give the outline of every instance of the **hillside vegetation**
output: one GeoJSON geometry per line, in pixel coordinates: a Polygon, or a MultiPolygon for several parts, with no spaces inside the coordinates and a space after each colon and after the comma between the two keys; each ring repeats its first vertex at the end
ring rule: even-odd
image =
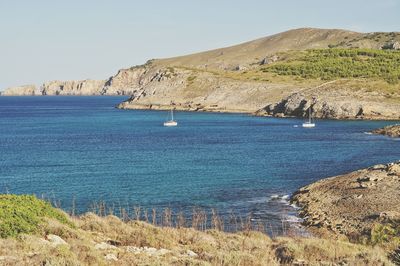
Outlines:
{"type": "Polygon", "coordinates": [[[61,211],[52,207],[49,203],[38,199],[31,195],[25,195],[19,196],[6,194],[8,195],[0,195],[0,236],[3,238],[16,236],[23,233],[37,233],[41,224],[47,219],[53,219],[64,224],[72,225],[65,214],[61,211]]]}
{"type": "Polygon", "coordinates": [[[208,69],[234,70],[238,65],[250,67],[254,64],[258,65],[264,59],[281,52],[292,51],[301,51],[311,49],[343,48],[347,49],[354,48],[378,49],[385,48],[389,48],[391,43],[400,41],[400,34],[396,32],[386,32],[362,33],[345,30],[337,29],[300,28],[283,32],[229,47],[222,48],[188,55],[164,59],[154,60],[153,63],[160,65],[172,65],[179,66],[196,67],[208,69]]]}
{"type": "MultiPolygon", "coordinates": [[[[0,264],[5,265],[280,265],[284,264],[297,265],[330,265],[334,264],[359,265],[392,265],[387,254],[382,248],[358,244],[352,244],[346,241],[328,239],[310,238],[290,236],[271,238],[260,232],[246,230],[238,233],[228,233],[216,230],[209,230],[201,231],[189,228],[157,227],[144,222],[133,220],[125,222],[114,216],[110,215],[103,217],[90,213],[77,217],[71,217],[57,209],[50,207],[48,203],[37,199],[33,196],[4,195],[0,197],[1,210],[24,209],[29,217],[37,217],[33,220],[25,220],[27,224],[32,223],[33,230],[20,230],[16,233],[10,234],[8,229],[0,228],[2,237],[0,241],[0,264]]],[[[1,223],[6,219],[13,219],[12,211],[0,217],[1,223]]],[[[15,228],[25,227],[25,224],[16,219],[15,228]]]]}
{"type": "Polygon", "coordinates": [[[330,80],[344,78],[367,78],[382,79],[392,84],[397,84],[400,80],[400,51],[364,49],[352,49],[335,48],[331,49],[319,49],[307,50],[302,52],[288,54],[283,62],[279,62],[267,67],[261,69],[262,71],[275,73],[281,75],[285,75],[296,76],[308,79],[313,79],[330,80]]]}
{"type": "Polygon", "coordinates": [[[131,95],[130,99],[117,106],[122,109],[144,109],[198,111],[255,113],[259,115],[290,116],[304,116],[309,106],[313,104],[316,118],[342,119],[400,119],[400,98],[399,65],[400,33],[389,32],[362,33],[337,29],[299,28],[232,46],[193,54],[163,59],[153,59],[142,65],[119,70],[115,75],[106,80],[60,81],[45,82],[39,89],[32,85],[6,89],[1,95],[131,95]]]}

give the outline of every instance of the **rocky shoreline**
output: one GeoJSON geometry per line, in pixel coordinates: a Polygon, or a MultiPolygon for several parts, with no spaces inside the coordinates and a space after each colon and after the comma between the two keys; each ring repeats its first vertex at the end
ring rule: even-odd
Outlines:
{"type": "Polygon", "coordinates": [[[326,119],[365,119],[400,120],[400,100],[399,85],[391,84],[381,79],[350,77],[331,77],[335,80],[319,78],[304,78],[297,76],[281,75],[268,71],[269,67],[292,60],[297,53],[301,54],[310,49],[331,49],[337,47],[342,49],[359,48],[398,50],[399,33],[360,33],[342,30],[327,29],[302,28],[287,31],[237,45],[179,57],[150,60],[142,65],[121,69],[111,77],[99,80],[92,80],[48,81],[38,87],[31,85],[12,87],[0,92],[1,96],[82,95],[130,95],[129,99],[117,106],[122,109],[147,109],[164,110],[174,108],[178,110],[193,111],[247,113],[262,116],[287,117],[306,117],[311,106],[315,118],[326,119]],[[379,36],[379,41],[372,39],[379,36]]]}
{"type": "Polygon", "coordinates": [[[256,113],[262,116],[287,117],[307,117],[309,108],[311,108],[313,113],[313,118],[324,119],[336,119],[347,120],[351,119],[368,120],[400,120],[400,96],[398,95],[389,102],[388,97],[385,93],[373,92],[366,90],[355,91],[350,88],[344,88],[338,89],[339,84],[335,84],[345,81],[331,81],[312,89],[307,89],[300,92],[296,92],[285,98],[275,103],[268,105],[256,113]]]}
{"type": "Polygon", "coordinates": [[[391,125],[386,127],[374,130],[370,133],[374,134],[383,135],[395,138],[399,138],[400,136],[400,125],[391,125]]]}
{"type": "Polygon", "coordinates": [[[375,224],[390,221],[400,221],[400,161],[393,163],[376,165],[369,168],[356,171],[346,174],[321,180],[300,189],[292,195],[291,202],[300,207],[299,214],[303,219],[303,224],[313,233],[319,236],[354,239],[359,239],[370,234],[375,224]]]}

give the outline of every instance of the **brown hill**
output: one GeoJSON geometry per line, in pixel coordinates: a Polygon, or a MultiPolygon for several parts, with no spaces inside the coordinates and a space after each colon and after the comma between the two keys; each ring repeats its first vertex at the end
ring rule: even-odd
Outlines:
{"type": "Polygon", "coordinates": [[[65,86],[66,82],[53,82],[50,90],[47,82],[38,90],[30,88],[28,92],[13,88],[5,91],[3,95],[35,94],[44,95],[73,95],[77,94],[104,95],[133,95],[129,100],[119,105],[120,108],[133,109],[169,109],[173,107],[178,110],[258,113],[259,115],[304,116],[308,107],[312,104],[311,99],[316,97],[315,113],[317,117],[328,118],[400,119],[400,76],[397,58],[400,53],[394,50],[400,49],[400,33],[363,33],[334,29],[301,28],[284,32],[234,46],[174,58],[150,60],[144,65],[120,70],[108,80],[87,84],[84,91],[74,85],[81,83],[71,81],[73,86],[65,86]],[[322,49],[336,51],[355,49],[362,55],[350,57],[344,53],[332,64],[340,69],[351,60],[357,63],[358,69],[366,69],[366,76],[362,72],[352,73],[352,66],[346,66],[348,71],[340,74],[327,63],[315,73],[305,73],[301,68],[297,73],[292,69],[299,65],[306,68],[312,54],[309,49],[322,49]],[[364,56],[370,51],[382,51],[386,76],[382,76],[375,56],[364,56]],[[291,108],[286,108],[286,102],[293,102],[292,98],[301,99],[291,108]],[[326,71],[331,71],[327,77],[326,71]]]}
{"type": "Polygon", "coordinates": [[[233,46],[194,54],[166,59],[158,60],[155,62],[167,65],[176,65],[192,67],[203,67],[223,69],[230,67],[236,66],[236,64],[248,64],[261,62],[266,57],[271,56],[279,52],[290,50],[301,50],[319,48],[328,48],[329,45],[338,45],[352,47],[358,46],[369,48],[378,48],[383,45],[384,41],[377,43],[367,39],[366,41],[360,42],[366,34],[343,30],[335,29],[300,28],[280,33],[233,46]]]}

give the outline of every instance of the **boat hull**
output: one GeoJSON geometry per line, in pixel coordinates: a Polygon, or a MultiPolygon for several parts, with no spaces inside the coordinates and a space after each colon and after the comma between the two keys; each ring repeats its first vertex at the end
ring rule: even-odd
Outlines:
{"type": "Polygon", "coordinates": [[[166,121],[168,122],[164,122],[164,126],[167,127],[173,127],[178,125],[179,124],[175,121],[166,121]]]}
{"type": "Polygon", "coordinates": [[[311,128],[315,127],[315,123],[304,123],[303,122],[302,127],[307,128],[311,128]]]}

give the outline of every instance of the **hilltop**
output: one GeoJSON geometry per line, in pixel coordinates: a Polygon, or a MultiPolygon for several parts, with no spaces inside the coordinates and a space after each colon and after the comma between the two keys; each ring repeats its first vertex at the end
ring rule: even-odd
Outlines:
{"type": "MultiPolygon", "coordinates": [[[[400,40],[400,35],[397,33],[360,33],[346,30],[334,29],[299,28],[258,39],[234,46],[183,56],[168,59],[156,60],[160,63],[167,65],[194,67],[205,67],[213,69],[235,70],[239,65],[243,67],[260,64],[268,64],[268,56],[274,56],[283,51],[317,49],[323,49],[335,47],[346,48],[361,48],[380,49],[390,42],[395,42],[400,40]]],[[[272,57],[270,61],[275,61],[272,57]]]]}
{"type": "Polygon", "coordinates": [[[172,107],[179,110],[225,112],[243,112],[277,116],[305,116],[310,105],[314,110],[316,117],[340,119],[400,119],[400,33],[392,32],[361,33],[345,30],[329,29],[302,28],[284,32],[234,46],[173,58],[149,60],[146,64],[119,70],[117,74],[103,81],[58,81],[46,83],[38,89],[29,86],[7,89],[2,95],[132,95],[130,99],[117,106],[124,109],[168,109],[172,107]]]}

